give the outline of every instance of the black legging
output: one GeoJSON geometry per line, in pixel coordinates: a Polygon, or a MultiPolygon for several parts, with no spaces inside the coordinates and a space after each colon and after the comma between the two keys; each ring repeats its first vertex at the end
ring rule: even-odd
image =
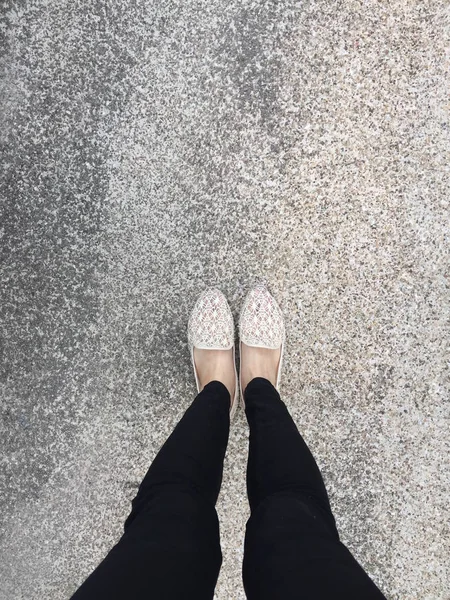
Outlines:
{"type": "MultiPolygon", "coordinates": [[[[123,537],[74,595],[72,600],[212,600],[222,560],[218,520],[215,507],[221,484],[224,458],[228,439],[230,395],[223,384],[212,381],[196,398],[154,460],[140,487],[127,520],[123,537]]],[[[250,444],[247,474],[247,486],[251,512],[246,531],[243,573],[245,591],[249,600],[382,600],[383,595],[340,541],[322,477],[313,457],[274,387],[266,379],[256,378],[248,385],[245,393],[246,413],[250,429],[250,444]]]]}

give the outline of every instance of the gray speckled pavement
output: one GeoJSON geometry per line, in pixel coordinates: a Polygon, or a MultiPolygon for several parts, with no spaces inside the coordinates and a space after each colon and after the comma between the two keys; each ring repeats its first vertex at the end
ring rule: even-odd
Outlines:
{"type": "MultiPolygon", "coordinates": [[[[192,303],[204,286],[217,285],[226,293],[236,315],[248,285],[264,279],[283,306],[289,331],[282,394],[324,473],[343,540],[391,600],[446,600],[450,597],[449,464],[449,232],[450,150],[449,85],[450,8],[441,0],[238,0],[118,0],[5,0],[1,10],[1,251],[0,600],[57,600],[69,597],[120,535],[130,501],[153,456],[193,398],[195,389],[186,344],[186,323],[192,303]]],[[[241,411],[232,429],[219,508],[224,558],[216,595],[219,600],[244,598],[240,573],[247,506],[244,479],[248,431],[241,411]]]]}

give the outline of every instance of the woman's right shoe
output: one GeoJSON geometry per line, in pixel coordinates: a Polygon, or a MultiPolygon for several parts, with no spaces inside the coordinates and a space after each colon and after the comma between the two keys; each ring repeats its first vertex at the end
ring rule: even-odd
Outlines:
{"type": "Polygon", "coordinates": [[[275,350],[280,349],[280,356],[277,369],[275,381],[275,387],[278,389],[280,381],[285,342],[285,329],[283,316],[280,308],[276,301],[264,285],[258,285],[249,291],[244,301],[241,311],[239,325],[240,345],[241,363],[240,372],[241,398],[244,403],[244,396],[242,388],[242,342],[248,346],[275,350]]]}

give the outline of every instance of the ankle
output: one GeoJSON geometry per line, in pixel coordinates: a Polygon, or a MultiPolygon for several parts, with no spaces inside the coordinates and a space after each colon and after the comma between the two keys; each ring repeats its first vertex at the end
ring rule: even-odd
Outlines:
{"type": "Polygon", "coordinates": [[[201,350],[194,347],[194,358],[201,390],[210,382],[217,381],[223,384],[228,390],[231,400],[234,396],[235,388],[235,373],[233,361],[233,355],[231,350],[201,350]]]}
{"type": "Polygon", "coordinates": [[[264,348],[248,346],[242,342],[241,349],[241,371],[242,389],[245,390],[250,381],[256,378],[263,378],[269,381],[272,385],[276,385],[278,369],[281,353],[280,349],[273,350],[264,348]]]}

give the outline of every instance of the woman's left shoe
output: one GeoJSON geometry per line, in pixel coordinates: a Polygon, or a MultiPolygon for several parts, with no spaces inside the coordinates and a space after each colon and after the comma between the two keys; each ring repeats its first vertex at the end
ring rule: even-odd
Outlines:
{"type": "Polygon", "coordinates": [[[235,357],[235,344],[234,340],[235,334],[233,315],[225,297],[220,290],[212,288],[204,291],[199,297],[190,315],[188,326],[188,341],[194,373],[198,392],[201,388],[194,357],[194,348],[205,350],[232,350],[235,379],[235,389],[234,398],[231,399],[230,418],[234,417],[238,406],[239,388],[235,357]]]}

